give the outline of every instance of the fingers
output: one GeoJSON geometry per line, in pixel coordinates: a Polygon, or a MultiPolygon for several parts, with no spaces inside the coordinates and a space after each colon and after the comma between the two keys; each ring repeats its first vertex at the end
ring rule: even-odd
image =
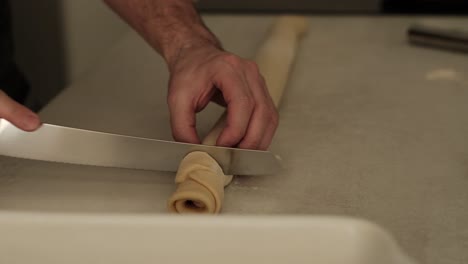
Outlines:
{"type": "Polygon", "coordinates": [[[228,73],[219,76],[219,80],[215,80],[217,86],[221,91],[227,106],[227,114],[226,125],[218,138],[217,143],[218,146],[232,147],[240,142],[244,136],[247,130],[254,108],[255,104],[253,97],[246,81],[241,78],[243,77],[237,74],[228,72],[228,73]]]}
{"type": "Polygon", "coordinates": [[[196,110],[190,102],[190,98],[182,94],[175,93],[168,96],[168,103],[169,107],[171,124],[172,132],[173,136],[176,141],[188,143],[199,144],[200,142],[199,138],[196,131],[196,110]]]}
{"type": "Polygon", "coordinates": [[[275,133],[278,126],[278,121],[270,123],[269,127],[266,130],[262,140],[258,148],[260,150],[267,150],[271,143],[275,133]]]}
{"type": "Polygon", "coordinates": [[[256,101],[255,108],[246,133],[239,145],[240,148],[266,150],[270,144],[278,124],[278,115],[275,106],[274,106],[265,83],[255,63],[250,63],[247,68],[246,75],[254,97],[256,101]]]}
{"type": "Polygon", "coordinates": [[[40,127],[41,123],[39,117],[33,112],[27,108],[16,102],[12,99],[7,96],[4,92],[0,90],[0,118],[3,118],[7,120],[17,127],[23,130],[28,131],[33,131],[40,127]]]}
{"type": "MultiPolygon", "coordinates": [[[[207,86],[206,82],[203,77],[186,74],[177,74],[172,76],[169,85],[169,89],[167,101],[169,108],[171,125],[173,137],[176,141],[195,144],[199,144],[200,140],[196,130],[196,113],[206,106],[210,100],[208,99],[203,100],[202,105],[198,104],[196,100],[197,96],[199,96],[197,88],[207,86]]],[[[209,89],[205,93],[210,94],[209,89]]]]}
{"type": "Polygon", "coordinates": [[[239,144],[239,148],[247,149],[251,149],[266,150],[269,146],[271,142],[275,132],[278,124],[276,112],[274,110],[270,110],[264,106],[258,106],[254,112],[247,131],[243,139],[239,144]]]}
{"type": "Polygon", "coordinates": [[[220,83],[216,85],[221,89],[228,107],[227,125],[218,139],[217,144],[221,146],[232,146],[237,145],[241,148],[252,149],[267,149],[270,144],[278,123],[278,115],[263,79],[256,64],[252,62],[244,62],[242,74],[231,74],[227,76],[221,76],[220,83]]]}
{"type": "Polygon", "coordinates": [[[218,103],[227,107],[227,115],[225,125],[215,144],[219,146],[232,147],[237,146],[241,148],[256,149],[267,149],[275,132],[278,122],[278,115],[276,109],[263,79],[256,64],[232,54],[219,50],[208,49],[191,52],[182,57],[177,64],[171,67],[171,78],[168,99],[173,136],[178,141],[193,143],[200,143],[196,130],[196,113],[204,108],[210,100],[218,103]]]}

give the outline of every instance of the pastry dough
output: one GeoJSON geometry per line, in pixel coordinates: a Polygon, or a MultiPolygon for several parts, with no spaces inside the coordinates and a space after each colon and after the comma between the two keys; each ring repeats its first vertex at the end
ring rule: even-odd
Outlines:
{"type": "Polygon", "coordinates": [[[169,209],[171,212],[184,213],[219,213],[221,208],[224,197],[224,187],[231,181],[232,176],[228,177],[224,175],[222,169],[218,164],[211,156],[204,152],[196,151],[188,154],[181,163],[178,170],[175,181],[178,185],[176,190],[169,200],[169,209]]]}
{"type": "MultiPolygon", "coordinates": [[[[175,180],[177,188],[173,195],[168,199],[168,211],[176,213],[219,213],[221,209],[224,198],[224,187],[228,185],[233,179],[233,175],[225,175],[222,169],[219,165],[217,161],[208,154],[200,151],[196,151],[190,153],[184,158],[180,164],[175,180]]],[[[215,145],[217,139],[225,124],[226,112],[220,118],[215,125],[204,139],[202,144],[207,145],[215,145]]],[[[227,159],[222,163],[227,164],[230,158],[229,153],[224,153],[217,158],[227,159]]]]}
{"type": "MultiPolygon", "coordinates": [[[[177,188],[173,195],[168,199],[168,207],[169,211],[179,213],[220,213],[224,197],[224,187],[228,185],[233,179],[233,175],[225,175],[222,169],[216,160],[205,152],[195,151],[187,155],[180,164],[176,177],[177,188]]],[[[308,23],[306,17],[284,16],[278,19],[268,37],[260,48],[255,60],[264,77],[271,96],[276,106],[278,107],[287,81],[290,69],[293,63],[296,52],[299,39],[306,31],[308,23]]],[[[213,128],[201,143],[207,145],[215,145],[217,139],[225,124],[226,114],[225,112],[213,128]]],[[[222,156],[221,158],[229,160],[230,156],[222,156]]]]}

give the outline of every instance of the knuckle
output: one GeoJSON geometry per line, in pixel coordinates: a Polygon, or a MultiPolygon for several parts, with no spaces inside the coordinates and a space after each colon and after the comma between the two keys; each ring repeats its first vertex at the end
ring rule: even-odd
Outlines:
{"type": "Polygon", "coordinates": [[[279,115],[277,109],[273,107],[269,106],[264,106],[259,109],[259,110],[261,114],[269,125],[276,128],[279,124],[279,115]]]}
{"type": "Polygon", "coordinates": [[[248,109],[252,111],[255,107],[256,104],[254,99],[251,97],[247,97],[244,99],[245,105],[248,109]]]}
{"type": "Polygon", "coordinates": [[[255,106],[255,101],[253,97],[246,94],[242,95],[240,95],[237,99],[238,103],[244,108],[252,111],[255,106]]]}
{"type": "Polygon", "coordinates": [[[171,81],[169,85],[169,87],[166,99],[168,105],[171,106],[175,106],[183,99],[189,96],[190,96],[191,93],[192,92],[186,89],[182,89],[186,86],[180,85],[179,81],[171,81]]]}
{"type": "Polygon", "coordinates": [[[236,55],[229,53],[228,53],[224,55],[222,59],[227,63],[236,67],[240,66],[241,64],[241,58],[236,55]]]}
{"type": "Polygon", "coordinates": [[[267,104],[263,103],[262,104],[258,104],[256,107],[256,110],[263,118],[271,116],[270,115],[270,110],[267,104]]]}
{"type": "Polygon", "coordinates": [[[246,63],[248,68],[249,68],[250,71],[259,75],[259,73],[260,71],[257,63],[253,61],[248,60],[246,63]]]}
{"type": "Polygon", "coordinates": [[[177,94],[174,92],[169,92],[167,96],[167,104],[170,106],[172,106],[176,105],[178,98],[177,94]]]}

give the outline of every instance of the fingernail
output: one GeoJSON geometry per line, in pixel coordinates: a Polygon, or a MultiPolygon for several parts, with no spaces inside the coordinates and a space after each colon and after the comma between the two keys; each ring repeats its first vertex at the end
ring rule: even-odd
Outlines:
{"type": "Polygon", "coordinates": [[[24,125],[27,130],[34,130],[38,128],[40,124],[40,121],[38,116],[34,114],[30,114],[26,116],[24,125]]]}

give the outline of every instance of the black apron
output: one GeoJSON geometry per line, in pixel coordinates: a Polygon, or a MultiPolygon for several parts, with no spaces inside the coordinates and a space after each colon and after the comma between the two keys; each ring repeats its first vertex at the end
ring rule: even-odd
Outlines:
{"type": "Polygon", "coordinates": [[[9,5],[7,0],[0,0],[0,89],[2,90],[15,100],[23,104],[28,94],[29,88],[28,83],[16,65],[13,58],[13,43],[11,27],[11,21],[9,5]]]}

